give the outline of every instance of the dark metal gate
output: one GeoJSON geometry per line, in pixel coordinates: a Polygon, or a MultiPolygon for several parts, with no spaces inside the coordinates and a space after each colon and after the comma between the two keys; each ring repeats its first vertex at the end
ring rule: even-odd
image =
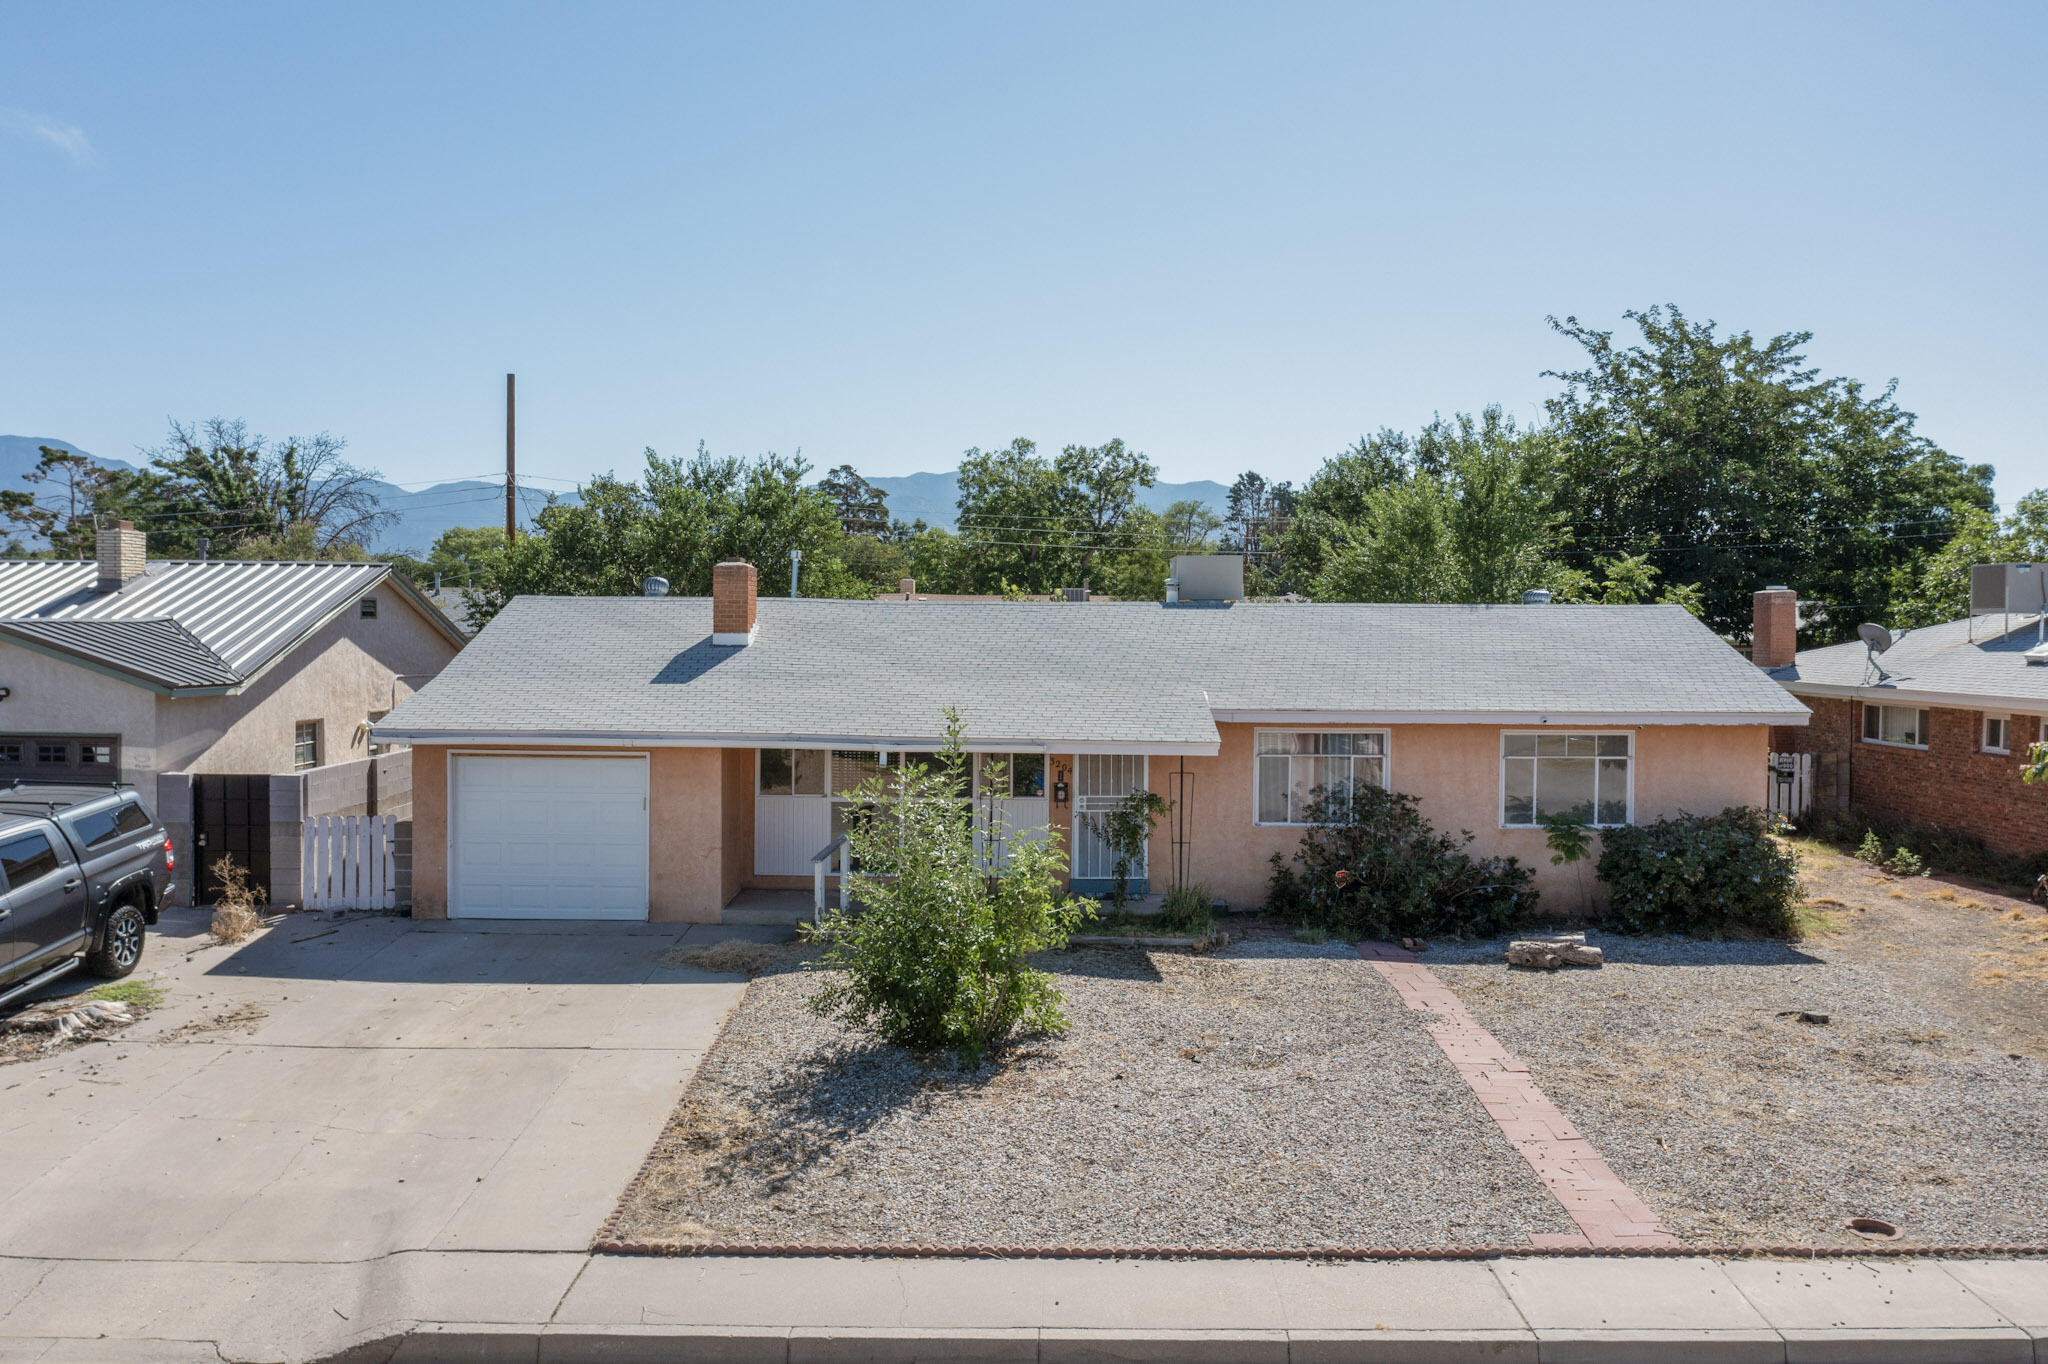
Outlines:
{"type": "Polygon", "coordinates": [[[269,776],[197,774],[193,778],[193,820],[196,861],[195,903],[210,903],[219,886],[215,873],[216,863],[225,856],[249,870],[251,885],[267,890],[270,884],[271,868],[269,776]]]}

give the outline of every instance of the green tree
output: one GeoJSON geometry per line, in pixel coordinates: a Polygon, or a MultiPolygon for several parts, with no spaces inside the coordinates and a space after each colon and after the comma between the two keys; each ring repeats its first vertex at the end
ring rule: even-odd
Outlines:
{"type": "Polygon", "coordinates": [[[1202,501],[1180,499],[1161,512],[1137,507],[1124,524],[1128,548],[1105,558],[1093,584],[1106,595],[1125,600],[1162,600],[1173,556],[1214,552],[1221,521],[1202,501]]]}
{"type": "Polygon", "coordinates": [[[885,494],[865,479],[849,464],[842,464],[829,472],[816,486],[834,502],[843,530],[850,536],[883,537],[890,531],[891,521],[885,494]]]}
{"type": "Polygon", "coordinates": [[[790,550],[802,552],[798,588],[807,597],[867,596],[868,586],[845,568],[845,538],[833,500],[804,480],[810,468],[801,458],[768,453],[754,460],[713,456],[701,445],[693,458],[670,458],[647,449],[642,477],[635,483],[604,474],[579,488],[579,502],[552,500],[538,512],[532,532],[521,537],[471,591],[471,624],[482,624],[515,594],[542,593],[565,595],[635,595],[648,575],[666,577],[678,595],[708,595],[715,563],[737,557],[755,564],[762,594],[779,596],[790,590],[790,550]]]}
{"type": "Polygon", "coordinates": [[[1674,306],[1626,313],[1642,340],[1627,346],[1571,317],[1550,325],[1586,352],[1583,368],[1547,372],[1566,386],[1547,406],[1561,454],[1555,501],[1580,560],[1622,553],[1653,556],[1668,580],[1699,584],[1708,623],[1725,634],[1747,635],[1752,591],[1770,581],[1792,584],[1819,608],[1814,630],[1823,639],[1847,637],[1872,603],[1887,602],[1897,574],[1933,554],[1955,533],[1966,508],[1992,509],[1990,466],[1968,466],[1914,431],[1914,417],[1895,402],[1895,384],[1873,394],[1854,380],[1824,377],[1806,362],[1807,331],[1759,341],[1746,332],[1720,337],[1713,322],[1694,323],[1674,306]]]}
{"type": "Polygon", "coordinates": [[[1326,537],[1315,557],[1325,565],[1313,583],[1314,595],[1323,600],[1506,603],[1545,579],[1559,539],[1558,517],[1551,510],[1553,447],[1546,432],[1525,430],[1493,406],[1476,417],[1464,413],[1449,421],[1437,417],[1414,442],[1388,432],[1381,448],[1416,451],[1416,465],[1405,475],[1363,494],[1355,518],[1347,522],[1330,515],[1302,525],[1302,534],[1319,533],[1326,537]]]}
{"type": "Polygon", "coordinates": [[[199,538],[209,538],[215,555],[232,555],[241,541],[285,538],[294,525],[307,525],[315,557],[332,557],[342,545],[365,546],[398,515],[380,505],[376,472],[343,459],[346,442],[328,433],[276,441],[249,433],[243,421],[216,417],[200,424],[172,422],[166,442],[147,452],[154,481],[151,491],[161,511],[150,527],[156,553],[196,553],[199,538]]]}
{"type": "Polygon", "coordinates": [[[49,555],[59,558],[91,558],[95,551],[97,525],[106,520],[135,517],[148,530],[155,480],[147,472],[109,467],[64,447],[40,446],[38,464],[22,477],[30,489],[0,491],[0,517],[4,517],[10,534],[22,534],[47,542],[49,555]]]}
{"type": "Polygon", "coordinates": [[[1123,550],[1139,489],[1154,485],[1158,473],[1151,461],[1116,438],[1099,447],[1068,445],[1053,460],[1040,455],[1034,442],[1019,438],[1003,449],[986,452],[974,447],[964,454],[958,474],[958,538],[963,542],[965,590],[990,593],[1010,587],[1043,594],[1087,580],[1098,564],[1123,550]]]}

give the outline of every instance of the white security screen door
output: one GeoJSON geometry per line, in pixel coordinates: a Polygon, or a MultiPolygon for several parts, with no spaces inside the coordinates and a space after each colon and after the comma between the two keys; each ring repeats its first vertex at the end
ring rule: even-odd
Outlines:
{"type": "MultiPolygon", "coordinates": [[[[1125,798],[1147,786],[1147,759],[1144,755],[1083,754],[1076,757],[1072,879],[1084,893],[1106,893],[1113,878],[1116,856],[1093,826],[1125,798]]],[[[1145,879],[1147,860],[1142,852],[1129,869],[1134,891],[1139,891],[1145,879]]]]}

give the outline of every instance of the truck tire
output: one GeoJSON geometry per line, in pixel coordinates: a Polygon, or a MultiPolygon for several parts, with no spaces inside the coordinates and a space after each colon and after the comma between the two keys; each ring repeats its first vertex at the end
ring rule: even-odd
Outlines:
{"type": "Polygon", "coordinates": [[[98,942],[85,959],[85,969],[92,975],[106,979],[118,979],[131,973],[140,961],[145,941],[146,921],[142,908],[131,902],[123,902],[111,910],[99,936],[98,942]]]}

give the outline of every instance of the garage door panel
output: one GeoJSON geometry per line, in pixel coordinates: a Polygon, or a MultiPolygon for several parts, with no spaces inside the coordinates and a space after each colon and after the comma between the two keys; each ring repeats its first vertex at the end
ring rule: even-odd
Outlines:
{"type": "Polygon", "coordinates": [[[648,903],[647,761],[643,758],[458,756],[453,763],[450,914],[459,917],[646,919],[648,903]]]}

